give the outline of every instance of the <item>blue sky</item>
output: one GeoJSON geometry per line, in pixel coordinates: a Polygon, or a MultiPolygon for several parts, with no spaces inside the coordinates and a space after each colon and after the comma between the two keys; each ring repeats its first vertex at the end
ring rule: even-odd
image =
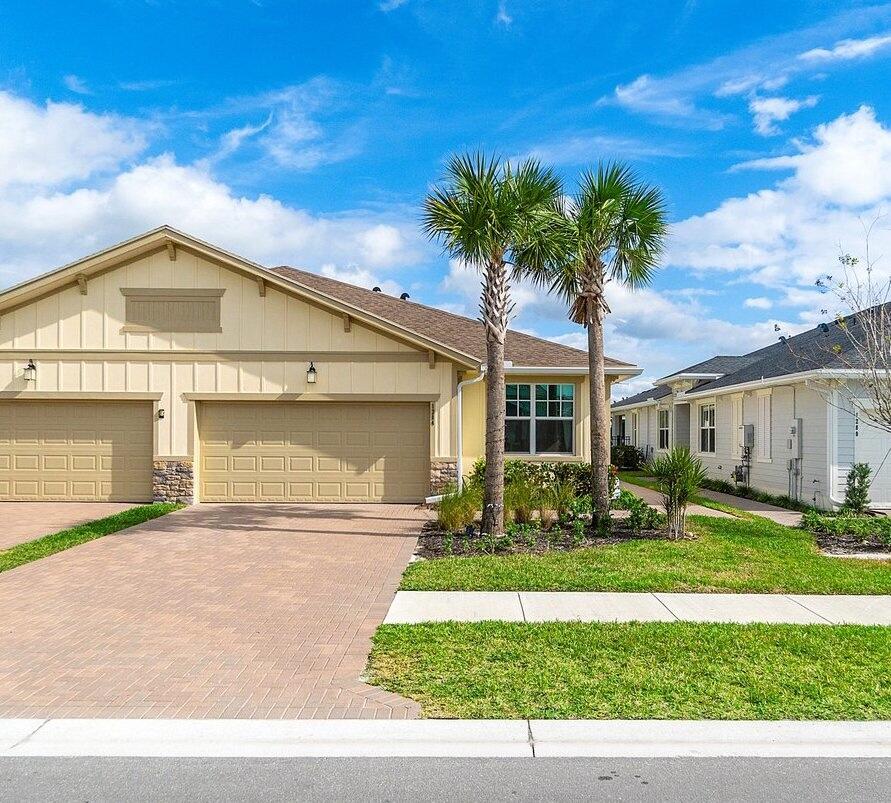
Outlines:
{"type": "MultiPolygon", "coordinates": [[[[863,247],[862,223],[891,210],[891,3],[775,2],[758,14],[751,3],[728,0],[642,3],[421,0],[150,2],[110,0],[77,4],[9,2],[0,7],[0,283],[7,285],[166,222],[265,264],[292,264],[397,292],[406,289],[418,300],[475,315],[476,280],[421,237],[417,225],[421,201],[452,151],[479,147],[511,158],[531,154],[555,165],[571,187],[577,172],[601,159],[621,158],[667,193],[673,229],[665,263],[652,289],[635,295],[610,287],[609,353],[644,366],[645,376],[622,391],[715,353],[741,353],[774,340],[776,323],[790,331],[815,322],[828,302],[812,289],[817,276],[833,269],[839,245],[852,252],[863,247]]],[[[584,340],[558,303],[522,286],[515,288],[518,328],[576,345],[584,340]]],[[[873,235],[873,255],[891,242],[884,218],[873,235]]]]}

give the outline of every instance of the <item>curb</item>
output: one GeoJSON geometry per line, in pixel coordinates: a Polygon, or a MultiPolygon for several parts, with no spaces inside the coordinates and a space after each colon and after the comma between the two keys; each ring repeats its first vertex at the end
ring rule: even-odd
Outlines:
{"type": "Polygon", "coordinates": [[[42,756],[117,757],[630,757],[837,757],[842,758],[891,757],[891,722],[833,722],[558,720],[338,720],[210,720],[0,719],[0,757],[42,756]]]}

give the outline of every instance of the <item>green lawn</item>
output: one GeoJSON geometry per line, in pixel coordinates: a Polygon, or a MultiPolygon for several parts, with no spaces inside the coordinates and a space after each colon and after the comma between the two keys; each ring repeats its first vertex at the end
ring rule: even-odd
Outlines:
{"type": "MultiPolygon", "coordinates": [[[[618,472],[619,479],[630,485],[635,485],[655,491],[660,491],[658,484],[654,479],[643,471],[622,470],[618,472]]],[[[731,506],[697,494],[691,501],[701,506],[720,511],[739,517],[748,518],[751,514],[731,506]]]]}
{"type": "Polygon", "coordinates": [[[401,588],[407,590],[514,590],[665,591],[858,594],[891,594],[891,561],[873,561],[832,558],[820,554],[811,534],[754,516],[740,519],[691,517],[689,521],[698,538],[677,542],[635,539],[620,544],[538,555],[492,555],[444,558],[411,563],[404,575],[401,588]]]}
{"type": "Polygon", "coordinates": [[[17,545],[5,551],[0,551],[0,572],[6,571],[30,562],[161,516],[182,507],[182,505],[171,503],[155,503],[135,507],[108,517],[84,524],[17,545]]]}
{"type": "Polygon", "coordinates": [[[891,638],[887,627],[800,625],[747,625],[675,623],[518,623],[484,622],[381,626],[376,633],[369,663],[370,682],[421,702],[423,716],[466,718],[750,719],[891,719],[891,638]]]}

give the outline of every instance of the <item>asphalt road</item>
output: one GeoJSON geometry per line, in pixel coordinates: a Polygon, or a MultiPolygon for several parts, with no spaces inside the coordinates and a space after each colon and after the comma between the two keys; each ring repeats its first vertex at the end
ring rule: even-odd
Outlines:
{"type": "Polygon", "coordinates": [[[466,759],[378,758],[296,759],[0,758],[0,801],[191,801],[343,801],[462,800],[485,801],[570,800],[687,801],[885,801],[891,784],[891,759],[665,759],[466,759]]]}

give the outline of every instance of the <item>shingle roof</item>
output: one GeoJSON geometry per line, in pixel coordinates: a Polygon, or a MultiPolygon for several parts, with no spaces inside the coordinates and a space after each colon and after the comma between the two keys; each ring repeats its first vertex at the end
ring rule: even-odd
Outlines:
{"type": "Polygon", "coordinates": [[[862,312],[845,318],[848,333],[836,321],[819,325],[813,329],[750,353],[747,357],[754,358],[745,366],[716,380],[697,386],[695,392],[722,388],[755,381],[820,369],[860,367],[851,337],[858,337],[862,330],[860,317],[867,313],[862,312]]]}
{"type": "Polygon", "coordinates": [[[696,364],[682,369],[678,371],[672,372],[671,376],[683,374],[719,374],[723,375],[736,370],[749,364],[756,358],[750,358],[746,355],[741,356],[727,355],[719,355],[696,364]]]}
{"type": "MultiPolygon", "coordinates": [[[[409,300],[404,300],[385,294],[287,266],[282,266],[271,269],[286,279],[330,296],[398,326],[419,333],[483,362],[486,354],[486,343],[484,329],[481,322],[409,300]]],[[[588,367],[587,352],[509,329],[505,345],[505,359],[513,362],[515,366],[544,367],[588,367]]],[[[608,357],[604,359],[607,368],[634,367],[627,363],[608,357]]]]}
{"type": "Polygon", "coordinates": [[[660,385],[641,392],[637,394],[621,399],[611,404],[611,408],[641,403],[653,400],[657,400],[669,396],[672,392],[671,388],[665,385],[660,385]]]}

